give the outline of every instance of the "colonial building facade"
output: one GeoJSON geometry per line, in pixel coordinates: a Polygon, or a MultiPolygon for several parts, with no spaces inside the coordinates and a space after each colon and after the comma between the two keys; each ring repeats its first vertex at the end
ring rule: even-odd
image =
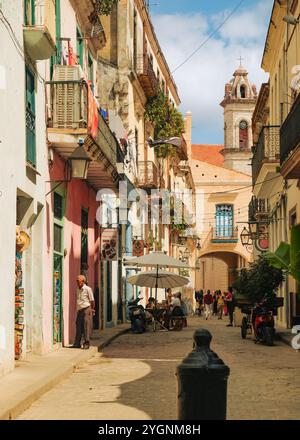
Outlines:
{"type": "Polygon", "coordinates": [[[197,196],[196,210],[197,214],[197,233],[201,240],[201,247],[198,251],[196,269],[196,285],[197,289],[227,290],[239,273],[240,269],[247,266],[252,260],[252,249],[243,247],[239,236],[248,219],[248,206],[252,196],[251,179],[252,114],[255,106],[256,98],[256,87],[250,83],[247,70],[242,65],[234,72],[232,80],[225,85],[225,95],[221,105],[224,109],[224,145],[192,145],[192,171],[194,178],[197,196]]]}
{"type": "MultiPolygon", "coordinates": [[[[194,189],[189,166],[187,146],[191,141],[182,137],[173,156],[160,158],[147,140],[155,137],[155,125],[146,120],[145,110],[148,100],[163,92],[171,109],[180,104],[178,91],[156,37],[145,1],[121,0],[109,16],[99,15],[99,2],[92,0],[42,0],[38,2],[27,0],[2,0],[0,12],[0,50],[2,55],[0,69],[0,94],[2,107],[11,110],[2,114],[0,125],[0,143],[6,152],[0,177],[0,202],[4,214],[0,223],[3,246],[0,256],[3,292],[0,310],[0,376],[12,370],[16,360],[25,359],[29,353],[42,354],[73,343],[76,317],[76,275],[83,273],[95,293],[96,313],[93,327],[98,330],[126,321],[126,301],[139,293],[137,289],[126,282],[131,270],[122,266],[125,255],[143,254],[152,250],[163,250],[169,254],[180,257],[177,239],[179,230],[159,221],[133,225],[120,222],[120,211],[114,216],[103,194],[115,200],[119,195],[119,182],[127,183],[128,193],[135,189],[142,190],[148,199],[151,189],[194,189]]],[[[125,208],[128,212],[135,196],[125,208]]],[[[152,293],[146,289],[145,299],[152,293]]]]}
{"type": "MultiPolygon", "coordinates": [[[[281,4],[275,1],[273,7],[262,60],[262,67],[269,75],[269,82],[262,85],[253,117],[254,156],[252,161],[254,192],[255,197],[250,207],[250,220],[264,221],[267,225],[270,251],[275,251],[282,241],[289,242],[292,225],[299,224],[300,214],[300,190],[299,185],[300,171],[299,143],[300,135],[298,117],[300,107],[298,54],[299,36],[297,19],[300,13],[300,3],[295,0],[281,4]],[[283,19],[289,15],[289,23],[283,19]]],[[[300,302],[297,293],[298,287],[292,277],[287,277],[278,294],[284,298],[284,307],[279,309],[278,323],[285,327],[291,327],[300,315],[300,302]]]]}

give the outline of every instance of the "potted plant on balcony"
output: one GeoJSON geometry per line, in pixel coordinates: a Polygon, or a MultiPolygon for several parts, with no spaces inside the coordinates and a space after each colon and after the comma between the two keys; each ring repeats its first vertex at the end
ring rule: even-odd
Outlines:
{"type": "MultiPolygon", "coordinates": [[[[184,131],[184,121],[181,113],[169,103],[168,99],[161,90],[156,97],[149,99],[149,100],[146,106],[145,119],[154,125],[156,139],[164,139],[172,137],[180,137],[184,131]]],[[[176,155],[176,147],[168,145],[163,145],[156,149],[156,154],[158,158],[164,158],[176,155]]]]}
{"type": "Polygon", "coordinates": [[[95,8],[96,12],[100,15],[110,15],[114,6],[120,1],[118,0],[96,0],[95,8]]]}

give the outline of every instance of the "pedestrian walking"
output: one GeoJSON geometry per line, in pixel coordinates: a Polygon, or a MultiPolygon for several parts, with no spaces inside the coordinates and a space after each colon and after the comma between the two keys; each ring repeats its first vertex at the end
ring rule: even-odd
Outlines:
{"type": "Polygon", "coordinates": [[[196,308],[195,313],[201,316],[202,309],[203,297],[203,290],[200,290],[195,292],[196,308]]]}
{"type": "Polygon", "coordinates": [[[218,298],[219,290],[216,290],[213,296],[213,315],[217,316],[218,312],[218,298]]]}
{"type": "Polygon", "coordinates": [[[205,316],[206,320],[212,316],[213,297],[210,291],[211,290],[207,290],[207,292],[204,296],[203,299],[205,310],[205,316]]]}
{"type": "Polygon", "coordinates": [[[229,316],[229,325],[228,323],[227,327],[232,327],[233,325],[233,315],[235,304],[233,291],[232,287],[228,287],[228,292],[225,299],[229,316]]]}
{"type": "Polygon", "coordinates": [[[86,284],[86,277],[80,274],[77,278],[77,307],[76,330],[76,334],[74,343],[72,348],[81,348],[81,340],[83,335],[84,340],[83,349],[89,349],[90,345],[90,338],[92,330],[92,317],[95,312],[95,304],[93,292],[91,288],[86,284]]]}
{"type": "Polygon", "coordinates": [[[225,301],[225,296],[219,289],[217,301],[218,313],[218,319],[222,319],[224,307],[225,301]]]}

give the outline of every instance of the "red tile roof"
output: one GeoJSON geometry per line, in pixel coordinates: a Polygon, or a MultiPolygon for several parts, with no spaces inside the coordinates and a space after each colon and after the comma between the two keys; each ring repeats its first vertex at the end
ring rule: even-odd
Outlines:
{"type": "Polygon", "coordinates": [[[193,145],[192,146],[192,159],[207,162],[213,165],[214,165],[222,167],[224,166],[224,157],[221,153],[225,146],[221,145],[196,144],[193,145]]]}

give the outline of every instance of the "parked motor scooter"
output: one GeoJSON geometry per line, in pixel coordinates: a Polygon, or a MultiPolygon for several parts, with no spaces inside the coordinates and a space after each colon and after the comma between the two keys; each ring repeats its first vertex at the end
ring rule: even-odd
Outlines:
{"type": "Polygon", "coordinates": [[[265,299],[255,305],[252,312],[252,324],[254,332],[255,338],[255,342],[262,342],[269,346],[274,346],[275,327],[273,313],[273,308],[269,306],[268,301],[265,299]]]}
{"type": "Polygon", "coordinates": [[[143,306],[138,304],[143,298],[138,297],[134,300],[128,302],[129,317],[131,322],[131,331],[134,333],[144,333],[146,330],[146,319],[145,310],[143,306]]]}

